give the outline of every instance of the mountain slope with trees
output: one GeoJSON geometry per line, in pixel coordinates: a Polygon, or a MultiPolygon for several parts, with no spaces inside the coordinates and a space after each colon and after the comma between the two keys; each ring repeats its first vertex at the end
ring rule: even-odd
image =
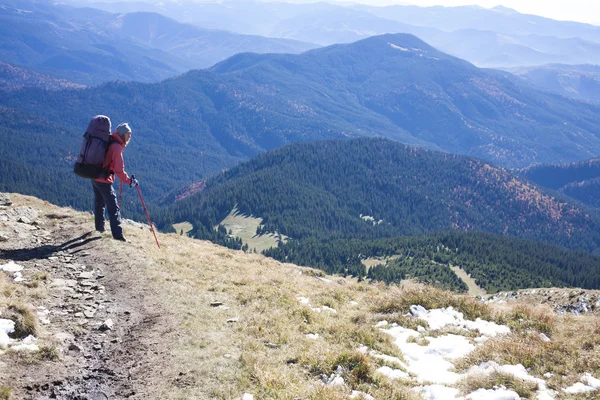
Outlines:
{"type": "Polygon", "coordinates": [[[290,145],[258,156],[209,180],[203,191],[176,203],[162,214],[159,219],[164,227],[176,222],[188,221],[198,228],[197,236],[210,238],[216,225],[235,207],[242,213],[262,218],[264,223],[258,233],[278,232],[294,239],[316,238],[320,239],[343,238],[373,239],[403,235],[419,235],[442,231],[481,231],[542,241],[592,252],[600,246],[599,216],[571,203],[555,198],[505,170],[476,159],[409,147],[389,140],[365,138],[290,145]]]}
{"type": "Polygon", "coordinates": [[[552,165],[540,165],[527,168],[517,171],[523,176],[535,183],[542,186],[555,190],[582,202],[587,205],[593,207],[600,208],[600,158],[593,159],[566,164],[552,165]]]}
{"type": "Polygon", "coordinates": [[[260,55],[247,53],[235,56],[207,70],[195,71],[154,84],[114,82],[82,90],[49,91],[28,88],[0,94],[0,108],[6,117],[2,124],[12,128],[0,131],[2,140],[23,141],[6,154],[7,160],[64,168],[64,161],[79,150],[83,131],[94,114],[106,114],[117,124],[126,120],[134,129],[134,140],[127,150],[127,167],[152,187],[148,198],[156,199],[178,187],[189,184],[260,153],[289,143],[355,137],[382,136],[408,144],[475,156],[506,166],[524,166],[534,162],[554,162],[579,160],[600,152],[600,107],[537,91],[513,76],[503,72],[479,69],[468,63],[437,51],[415,37],[408,35],[385,35],[350,44],[312,50],[299,55],[260,55]],[[44,129],[32,129],[30,121],[49,121],[67,139],[61,144],[57,141],[25,140],[31,136],[44,135],[44,129]]]}

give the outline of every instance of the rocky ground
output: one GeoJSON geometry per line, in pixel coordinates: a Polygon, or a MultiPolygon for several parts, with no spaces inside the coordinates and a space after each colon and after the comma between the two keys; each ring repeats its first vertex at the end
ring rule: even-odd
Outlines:
{"type": "Polygon", "coordinates": [[[56,349],[59,360],[52,362],[23,361],[21,355],[13,354],[0,358],[0,382],[10,383],[15,399],[79,399],[148,398],[153,389],[151,382],[160,383],[160,372],[158,360],[168,356],[161,337],[171,334],[173,330],[160,308],[154,301],[151,290],[142,277],[124,271],[131,268],[132,259],[140,256],[140,249],[129,243],[120,243],[90,230],[92,226],[91,216],[68,209],[59,209],[44,202],[29,197],[1,195],[0,200],[0,265],[11,260],[23,267],[22,278],[12,296],[5,301],[5,307],[17,300],[36,310],[39,318],[38,343],[46,348],[56,349]]]}

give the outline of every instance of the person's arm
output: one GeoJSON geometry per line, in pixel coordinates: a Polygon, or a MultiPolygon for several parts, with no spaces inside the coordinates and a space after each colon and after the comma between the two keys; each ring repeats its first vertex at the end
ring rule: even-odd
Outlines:
{"type": "Polygon", "coordinates": [[[132,182],[131,179],[125,171],[124,168],[124,161],[122,152],[122,148],[121,147],[121,151],[116,152],[114,159],[114,170],[115,175],[117,175],[121,181],[130,186],[132,182]]]}

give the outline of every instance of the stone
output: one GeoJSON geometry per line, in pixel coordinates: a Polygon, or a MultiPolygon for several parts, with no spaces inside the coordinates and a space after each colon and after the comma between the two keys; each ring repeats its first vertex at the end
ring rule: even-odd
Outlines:
{"type": "Polygon", "coordinates": [[[76,344],[75,343],[71,343],[68,348],[69,351],[81,352],[82,350],[82,348],[76,344]]]}
{"type": "Polygon", "coordinates": [[[92,279],[94,275],[93,272],[81,272],[78,278],[83,280],[87,280],[92,279]]]}
{"type": "Polygon", "coordinates": [[[235,323],[239,321],[239,319],[237,318],[231,318],[226,321],[228,323],[235,323]]]}
{"type": "Polygon", "coordinates": [[[95,344],[93,347],[94,350],[101,350],[102,348],[103,347],[99,344],[95,344]]]}
{"type": "Polygon", "coordinates": [[[224,304],[223,302],[215,301],[216,302],[211,302],[210,305],[212,307],[216,307],[223,306],[224,304]]]}
{"type": "Polygon", "coordinates": [[[89,310],[85,311],[83,312],[85,313],[83,313],[85,317],[89,319],[94,318],[95,314],[95,311],[89,310]]]}
{"type": "Polygon", "coordinates": [[[8,235],[4,233],[0,233],[0,242],[5,242],[9,240],[9,236],[8,235]]]}
{"type": "Polygon", "coordinates": [[[30,224],[34,221],[38,219],[38,214],[32,207],[26,206],[22,206],[20,207],[16,207],[13,211],[15,215],[17,221],[20,222],[20,219],[26,219],[28,224],[30,224]]]}
{"type": "MultiPolygon", "coordinates": [[[[75,339],[73,338],[75,337],[71,334],[64,332],[59,332],[54,335],[57,340],[64,342],[75,339]]],[[[70,347],[69,345],[69,349],[70,351],[70,347]]]]}
{"type": "Polygon", "coordinates": [[[3,206],[10,206],[13,204],[10,197],[7,193],[0,193],[0,205],[3,206]]]}
{"type": "Polygon", "coordinates": [[[23,223],[28,225],[32,224],[32,221],[26,217],[23,216],[18,218],[17,222],[23,223]]]}
{"type": "Polygon", "coordinates": [[[114,326],[114,321],[113,323],[112,319],[108,319],[100,326],[99,330],[104,331],[112,330],[114,326]]]}

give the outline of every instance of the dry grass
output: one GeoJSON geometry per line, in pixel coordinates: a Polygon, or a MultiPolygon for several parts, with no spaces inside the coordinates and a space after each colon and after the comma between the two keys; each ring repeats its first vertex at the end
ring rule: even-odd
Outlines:
{"type": "Polygon", "coordinates": [[[38,319],[35,313],[26,305],[17,303],[9,305],[7,312],[2,316],[5,318],[10,319],[15,322],[14,331],[10,336],[17,339],[23,339],[30,335],[36,336],[38,329],[38,319]]]}
{"type": "Polygon", "coordinates": [[[13,398],[13,391],[10,387],[4,386],[0,386],[0,400],[12,400],[13,398]]]}
{"type": "Polygon", "coordinates": [[[500,364],[522,364],[534,376],[541,377],[546,373],[552,373],[553,377],[547,380],[549,387],[559,390],[571,385],[579,380],[583,373],[590,373],[598,375],[600,371],[600,353],[598,349],[600,345],[600,328],[596,317],[588,316],[581,317],[564,317],[557,320],[553,328],[553,334],[551,342],[544,342],[540,337],[539,333],[534,331],[516,332],[506,336],[492,339],[487,342],[456,364],[458,369],[464,371],[474,365],[478,365],[486,361],[493,360],[500,364]]]}
{"type": "MultiPolygon", "coordinates": [[[[154,398],[167,399],[238,399],[245,393],[252,393],[256,399],[347,399],[352,389],[367,393],[378,399],[409,400],[421,398],[412,389],[416,382],[390,380],[374,372],[387,362],[357,351],[361,346],[402,359],[402,355],[389,336],[373,326],[382,319],[414,329],[427,323],[404,315],[414,303],[430,309],[452,306],[469,319],[481,318],[510,324],[513,334],[489,340],[459,362],[456,369],[462,371],[486,361],[494,360],[500,364],[523,364],[535,376],[540,377],[548,371],[555,374],[548,382],[550,387],[559,390],[576,382],[585,371],[597,376],[600,371],[600,325],[592,317],[558,318],[546,309],[520,305],[500,312],[471,298],[420,285],[401,288],[325,276],[322,272],[280,263],[259,255],[233,251],[202,241],[192,240],[178,234],[158,235],[161,245],[159,251],[149,230],[125,226],[126,234],[135,244],[123,244],[107,239],[100,243],[110,251],[127,251],[131,276],[147,284],[173,323],[173,336],[165,337],[171,350],[161,366],[161,382],[153,383],[162,389],[154,398]],[[330,376],[339,370],[346,383],[346,387],[327,387],[322,384],[322,375],[330,376]],[[547,334],[553,340],[547,344],[540,339],[539,332],[547,334]],[[310,298],[310,304],[301,304],[299,297],[310,298]],[[222,302],[224,306],[212,307],[212,302],[222,302]],[[307,338],[308,333],[319,335],[317,339],[307,338]]],[[[465,393],[480,387],[507,386],[527,397],[535,389],[529,384],[501,374],[484,378],[470,378],[460,384],[465,393]]],[[[0,307],[10,303],[35,304],[24,290],[3,279],[0,273],[0,307]]],[[[36,355],[54,358],[51,348],[36,355]]],[[[434,336],[448,332],[441,330],[427,335],[434,336]]],[[[14,354],[9,357],[26,357],[14,354]]]]}
{"type": "Polygon", "coordinates": [[[420,285],[415,285],[406,289],[396,288],[392,288],[382,293],[376,301],[372,309],[376,313],[395,315],[408,313],[411,305],[421,305],[427,309],[444,308],[451,306],[455,309],[463,313],[465,318],[475,320],[473,319],[480,318],[489,320],[493,318],[491,308],[487,305],[473,298],[467,296],[457,295],[450,292],[428,286],[420,285]]]}
{"type": "Polygon", "coordinates": [[[519,332],[524,332],[533,330],[551,336],[557,324],[557,317],[549,307],[541,306],[533,306],[529,304],[518,303],[514,306],[506,313],[497,317],[497,322],[507,325],[514,331],[519,332]]]}
{"type": "Polygon", "coordinates": [[[490,374],[472,375],[458,383],[458,386],[464,395],[471,393],[481,388],[487,389],[491,389],[502,386],[517,393],[522,398],[532,398],[533,395],[538,388],[538,386],[535,382],[527,381],[517,378],[512,375],[498,372],[494,372],[490,374]]]}
{"type": "Polygon", "coordinates": [[[325,275],[320,271],[280,263],[259,255],[228,250],[209,243],[174,235],[160,235],[161,251],[151,245],[152,236],[144,231],[132,230],[125,233],[141,246],[132,250],[145,252],[137,271],[146,275],[156,287],[162,301],[177,320],[178,342],[173,345],[173,361],[165,370],[166,375],[176,376],[181,370],[192,376],[193,385],[182,387],[167,384],[160,396],[165,399],[188,398],[213,398],[220,399],[239,398],[245,392],[251,393],[257,398],[282,399],[305,398],[324,399],[347,398],[350,389],[362,390],[378,398],[403,399],[418,399],[403,382],[393,382],[374,373],[385,362],[356,351],[362,346],[400,358],[402,354],[392,342],[391,337],[374,327],[374,319],[369,306],[385,287],[330,277],[330,283],[316,278],[325,275]],[[322,387],[321,376],[335,373],[340,365],[347,387],[334,389],[322,387]],[[310,305],[301,304],[299,297],[309,297],[310,305]],[[224,302],[222,307],[210,307],[211,302],[224,302]],[[309,333],[320,335],[317,339],[306,338],[309,333]],[[337,312],[328,311],[325,306],[337,312]]]}

